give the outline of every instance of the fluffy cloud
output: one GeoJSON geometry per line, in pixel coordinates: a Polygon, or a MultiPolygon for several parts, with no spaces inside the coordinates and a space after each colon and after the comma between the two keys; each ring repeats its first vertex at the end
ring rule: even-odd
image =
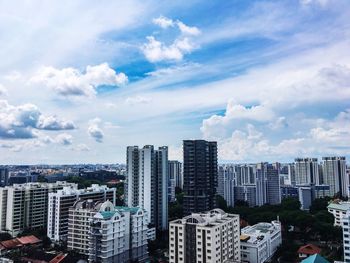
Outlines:
{"type": "Polygon", "coordinates": [[[166,29],[166,28],[174,26],[174,24],[173,20],[172,20],[168,18],[163,16],[159,16],[158,18],[155,18],[151,21],[155,24],[161,27],[162,28],[166,29]]]}
{"type": "MultiPolygon", "coordinates": [[[[274,143],[266,130],[262,125],[259,131],[253,124],[248,124],[242,129],[240,125],[233,129],[232,133],[228,136],[216,136],[216,130],[202,130],[204,139],[217,139],[219,146],[219,158],[224,160],[243,161],[262,161],[267,160],[271,161],[280,159],[282,157],[291,159],[298,156],[327,155],[332,155],[337,154],[345,156],[350,149],[350,108],[348,110],[341,112],[332,120],[322,120],[318,119],[313,121],[309,120],[293,123],[298,126],[302,123],[311,123],[315,126],[295,136],[288,135],[287,138],[277,138],[274,143]]],[[[283,117],[277,119],[277,122],[285,123],[286,119],[283,117]]]]}
{"type": "Polygon", "coordinates": [[[61,130],[74,129],[75,127],[73,122],[59,119],[55,116],[47,116],[42,114],[37,106],[32,104],[25,104],[17,106],[10,105],[6,100],[0,100],[0,138],[7,139],[21,139],[32,138],[37,137],[37,130],[61,130]]]}
{"type": "Polygon", "coordinates": [[[55,143],[56,142],[62,145],[67,146],[72,144],[73,140],[73,139],[72,135],[66,133],[62,133],[62,134],[57,135],[55,139],[55,143]]]}
{"type": "Polygon", "coordinates": [[[71,67],[61,69],[57,69],[53,67],[43,67],[30,79],[30,83],[34,83],[44,85],[52,89],[61,96],[84,96],[91,97],[96,94],[96,88],[101,85],[107,85],[120,86],[125,84],[128,80],[127,76],[123,73],[116,73],[107,63],[103,63],[95,66],[87,66],[85,73],[80,72],[79,70],[71,67]]]}
{"type": "Polygon", "coordinates": [[[100,127],[99,126],[100,122],[101,124],[101,120],[98,118],[96,118],[91,120],[90,119],[88,129],[88,133],[95,141],[100,143],[102,142],[104,137],[104,133],[100,127]]]}
{"type": "Polygon", "coordinates": [[[177,24],[180,30],[183,34],[186,34],[196,36],[200,34],[202,32],[196,27],[192,27],[188,26],[182,22],[181,21],[177,21],[177,24]]]}
{"type": "Polygon", "coordinates": [[[179,61],[183,59],[184,54],[190,53],[195,47],[193,43],[192,44],[188,38],[176,39],[172,44],[168,46],[161,42],[156,40],[153,36],[148,36],[147,39],[149,41],[142,46],[142,50],[146,58],[151,62],[157,62],[165,60],[172,60],[179,61]]]}
{"type": "Polygon", "coordinates": [[[176,24],[182,34],[175,39],[172,44],[168,45],[160,41],[156,40],[154,36],[148,36],[147,38],[148,42],[142,45],[141,49],[146,57],[150,62],[170,61],[179,61],[183,59],[184,55],[190,53],[197,47],[194,43],[192,37],[196,36],[200,34],[200,30],[196,27],[191,27],[187,25],[180,21],[174,21],[166,17],[160,16],[159,18],[153,19],[153,23],[163,28],[173,27],[176,24]]]}
{"type": "Polygon", "coordinates": [[[194,36],[198,35],[202,32],[196,27],[187,25],[180,20],[174,21],[173,20],[163,16],[159,16],[159,17],[152,20],[153,23],[159,26],[164,29],[171,27],[177,26],[181,33],[194,36]]]}
{"type": "Polygon", "coordinates": [[[201,130],[205,138],[210,138],[215,139],[220,138],[228,134],[227,132],[231,131],[233,127],[238,121],[243,120],[247,120],[261,122],[266,122],[273,119],[275,114],[268,106],[264,105],[259,105],[250,107],[246,107],[242,105],[234,103],[235,102],[231,101],[227,104],[226,110],[224,116],[214,115],[208,118],[203,120],[201,130]]]}

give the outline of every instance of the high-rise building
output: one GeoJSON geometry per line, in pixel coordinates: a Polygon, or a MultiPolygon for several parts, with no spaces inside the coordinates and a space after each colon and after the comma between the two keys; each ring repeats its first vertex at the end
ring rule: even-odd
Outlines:
{"type": "Polygon", "coordinates": [[[47,231],[47,235],[51,240],[56,242],[61,241],[66,241],[68,233],[68,224],[69,208],[73,206],[76,201],[81,200],[85,200],[90,199],[94,201],[104,201],[108,200],[115,204],[115,196],[116,188],[109,188],[106,186],[93,184],[92,186],[85,189],[79,189],[75,186],[64,187],[63,189],[56,192],[49,193],[48,204],[48,216],[47,231]]]}
{"type": "Polygon", "coordinates": [[[168,177],[169,175],[168,182],[168,199],[170,202],[174,202],[175,200],[175,188],[177,187],[182,189],[183,187],[182,170],[182,166],[181,162],[177,161],[169,161],[168,164],[168,177]]]}
{"type": "Polygon", "coordinates": [[[240,224],[239,215],[230,214],[226,213],[220,209],[214,209],[210,211],[201,213],[194,213],[181,219],[170,222],[169,233],[169,263],[191,263],[195,262],[199,263],[212,262],[218,262],[222,263],[229,262],[240,262],[240,245],[239,234],[240,224]]]}
{"type": "Polygon", "coordinates": [[[182,168],[182,164],[181,162],[172,160],[173,161],[169,161],[169,178],[174,178],[175,182],[175,187],[183,188],[183,179],[182,168]]]}
{"type": "Polygon", "coordinates": [[[280,183],[279,172],[279,168],[274,166],[270,164],[265,164],[267,183],[267,203],[271,205],[276,205],[281,203],[281,196],[280,183]]]}
{"type": "Polygon", "coordinates": [[[248,203],[249,207],[252,207],[257,206],[257,189],[256,185],[245,185],[241,186],[235,186],[234,189],[234,193],[235,201],[243,201],[248,203]]]}
{"type": "Polygon", "coordinates": [[[0,186],[3,187],[8,185],[9,173],[8,168],[4,167],[0,167],[0,186]]]}
{"type": "Polygon", "coordinates": [[[185,140],[183,143],[183,152],[184,168],[183,172],[184,182],[184,201],[183,206],[185,215],[189,215],[192,213],[211,210],[216,207],[216,191],[218,178],[217,159],[217,142],[210,142],[203,140],[185,140]]]}
{"type": "Polygon", "coordinates": [[[247,262],[262,263],[267,261],[273,256],[277,249],[282,243],[281,229],[281,225],[279,221],[273,221],[270,223],[259,223],[255,225],[246,227],[241,230],[241,234],[240,238],[241,244],[241,258],[242,262],[247,262]]]}
{"type": "Polygon", "coordinates": [[[265,163],[259,163],[258,165],[257,163],[256,176],[256,204],[257,206],[261,206],[267,203],[267,171],[265,163]]]}
{"type": "Polygon", "coordinates": [[[304,185],[311,184],[318,185],[322,182],[320,182],[319,171],[319,167],[317,158],[296,158],[295,161],[295,174],[296,184],[299,185],[304,185]]]}
{"type": "Polygon", "coordinates": [[[336,194],[345,197],[349,196],[349,179],[346,175],[346,157],[323,157],[323,178],[324,184],[329,185],[330,189],[330,195],[333,196],[336,194]]]}
{"type": "Polygon", "coordinates": [[[127,147],[127,174],[125,186],[125,194],[127,207],[139,207],[145,209],[149,217],[149,222],[157,228],[157,229],[164,230],[168,229],[168,148],[164,146],[159,148],[158,150],[154,150],[154,146],[147,145],[140,149],[136,146],[131,146],[127,147]]]}
{"type": "Polygon", "coordinates": [[[222,167],[224,173],[224,177],[223,187],[224,194],[223,196],[226,201],[228,206],[232,206],[233,207],[235,202],[234,189],[236,183],[235,174],[235,167],[231,165],[226,165],[222,167]]]}
{"type": "Polygon", "coordinates": [[[38,229],[45,228],[47,224],[48,212],[48,194],[56,191],[66,186],[75,186],[77,185],[61,181],[63,182],[49,183],[35,183],[17,184],[0,188],[0,221],[1,231],[10,233],[12,235],[16,235],[26,228],[38,229]]]}

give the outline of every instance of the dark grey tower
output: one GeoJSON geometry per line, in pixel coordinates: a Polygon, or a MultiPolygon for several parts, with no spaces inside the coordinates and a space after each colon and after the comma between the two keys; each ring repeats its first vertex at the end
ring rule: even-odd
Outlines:
{"type": "Polygon", "coordinates": [[[215,208],[216,204],[216,190],[218,178],[217,159],[217,142],[210,142],[203,140],[183,140],[184,168],[183,172],[184,184],[183,183],[184,190],[184,202],[183,206],[184,210],[184,215],[188,215],[195,212],[203,212],[215,208]]]}

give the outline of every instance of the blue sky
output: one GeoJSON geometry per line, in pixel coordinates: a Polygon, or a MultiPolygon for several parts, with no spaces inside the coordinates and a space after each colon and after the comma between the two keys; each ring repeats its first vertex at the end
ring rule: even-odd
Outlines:
{"type": "Polygon", "coordinates": [[[201,138],[218,141],[220,162],[290,161],[299,156],[350,155],[350,4],[349,0],[221,1],[154,1],[150,0],[110,1],[32,1],[0,1],[0,164],[29,163],[104,163],[125,162],[126,146],[152,144],[157,146],[168,145],[170,159],[181,159],[183,139],[201,138]]]}

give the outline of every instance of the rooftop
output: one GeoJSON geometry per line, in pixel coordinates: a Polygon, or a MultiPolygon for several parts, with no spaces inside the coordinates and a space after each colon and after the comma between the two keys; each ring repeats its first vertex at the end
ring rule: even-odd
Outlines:
{"type": "Polygon", "coordinates": [[[336,202],[338,203],[332,202],[334,203],[330,203],[327,208],[329,209],[333,209],[337,210],[346,211],[350,209],[350,202],[336,202]]]}
{"type": "Polygon", "coordinates": [[[311,244],[306,244],[308,245],[302,246],[298,249],[298,253],[303,254],[310,255],[319,254],[321,251],[321,249],[315,245],[311,244]]]}
{"type": "Polygon", "coordinates": [[[310,256],[307,258],[301,261],[301,263],[331,263],[324,258],[318,254],[316,254],[311,256],[310,256]]]}

